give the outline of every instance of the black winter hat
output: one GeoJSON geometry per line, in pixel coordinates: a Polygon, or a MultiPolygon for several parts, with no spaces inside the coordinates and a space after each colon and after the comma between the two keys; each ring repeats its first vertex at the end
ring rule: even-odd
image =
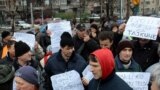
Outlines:
{"type": "Polygon", "coordinates": [[[123,40],[119,42],[117,49],[117,54],[118,54],[122,51],[120,50],[124,50],[122,49],[129,47],[127,48],[132,48],[133,51],[134,47],[131,41],[127,40],[123,40]]]}
{"type": "Polygon", "coordinates": [[[8,31],[3,31],[1,35],[2,39],[10,35],[10,32],[8,31]]]}
{"type": "Polygon", "coordinates": [[[63,32],[61,36],[60,46],[62,47],[69,46],[74,46],[74,44],[72,36],[67,32],[63,32]]]}
{"type": "Polygon", "coordinates": [[[30,48],[25,42],[19,41],[20,42],[16,42],[14,48],[15,46],[15,56],[18,57],[28,52],[29,50],[30,52],[30,48]]]}

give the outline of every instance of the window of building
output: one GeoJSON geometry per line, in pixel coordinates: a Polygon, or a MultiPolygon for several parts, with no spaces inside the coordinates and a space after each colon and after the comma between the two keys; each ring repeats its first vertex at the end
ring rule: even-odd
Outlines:
{"type": "Polygon", "coordinates": [[[0,5],[5,5],[5,1],[1,0],[3,1],[0,1],[0,5]]]}
{"type": "Polygon", "coordinates": [[[146,11],[149,11],[150,9],[151,8],[146,8],[146,11]]]}
{"type": "Polygon", "coordinates": [[[146,4],[149,5],[150,3],[150,1],[146,1],[146,4]]]}

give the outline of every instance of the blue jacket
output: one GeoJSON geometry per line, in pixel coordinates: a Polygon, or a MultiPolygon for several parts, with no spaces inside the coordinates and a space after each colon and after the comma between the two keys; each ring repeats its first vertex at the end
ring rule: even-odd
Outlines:
{"type": "Polygon", "coordinates": [[[131,60],[131,64],[128,69],[125,69],[118,56],[116,56],[115,58],[115,62],[116,66],[115,64],[116,68],[116,72],[141,72],[142,71],[140,65],[137,63],[135,61],[132,57],[131,60]]]}
{"type": "MultiPolygon", "coordinates": [[[[49,78],[53,75],[54,75],[66,72],[72,70],[76,70],[80,75],[81,77],[82,75],[82,73],[85,68],[87,65],[86,61],[79,55],[73,52],[72,56],[71,57],[67,63],[63,58],[61,54],[61,51],[60,51],[51,56],[46,64],[45,69],[47,76],[47,78],[49,78]]],[[[47,80],[46,83],[46,85],[49,84],[51,85],[46,86],[46,89],[48,90],[52,90],[52,89],[50,80],[47,80]]]]}

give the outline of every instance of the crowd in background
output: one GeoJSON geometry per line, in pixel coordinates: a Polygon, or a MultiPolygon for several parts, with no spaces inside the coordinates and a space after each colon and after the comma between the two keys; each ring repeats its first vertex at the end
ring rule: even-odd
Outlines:
{"type": "Polygon", "coordinates": [[[132,88],[118,76],[114,72],[145,72],[147,69],[151,74],[151,82],[148,90],[160,90],[160,64],[159,66],[160,47],[159,40],[160,36],[158,36],[156,41],[141,38],[137,38],[129,37],[123,35],[124,29],[125,31],[126,22],[122,22],[118,23],[115,19],[108,19],[103,18],[100,24],[97,24],[94,20],[90,20],[90,27],[88,30],[85,25],[86,24],[81,23],[71,22],[72,30],[72,36],[69,32],[65,32],[61,35],[60,46],[60,50],[57,52],[53,52],[51,46],[50,33],[46,27],[44,31],[42,31],[38,28],[35,28],[35,33],[31,33],[35,35],[36,41],[34,48],[30,48],[25,42],[21,41],[17,41],[13,38],[11,33],[7,31],[3,31],[1,35],[2,39],[0,49],[0,89],[5,90],[53,90],[51,83],[50,77],[55,75],[69,71],[74,70],[78,72],[82,79],[82,83],[84,84],[85,90],[132,90],[132,88]],[[93,73],[94,77],[90,82],[81,75],[83,71],[87,65],[90,65],[91,72],[93,73]],[[152,65],[155,66],[150,69],[152,65]]]}

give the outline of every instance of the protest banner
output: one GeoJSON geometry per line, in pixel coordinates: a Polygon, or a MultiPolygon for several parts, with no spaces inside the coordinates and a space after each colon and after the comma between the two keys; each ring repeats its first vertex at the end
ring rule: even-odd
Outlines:
{"type": "Polygon", "coordinates": [[[148,90],[148,86],[150,78],[150,73],[136,72],[117,72],[116,74],[121,78],[129,85],[134,89],[132,90],[148,90]]]}
{"type": "Polygon", "coordinates": [[[17,41],[22,41],[29,45],[31,49],[34,48],[35,42],[35,35],[31,34],[24,33],[16,32],[15,32],[13,36],[16,40],[17,41]]]}
{"type": "Polygon", "coordinates": [[[128,21],[126,25],[126,27],[124,33],[125,36],[129,36],[141,38],[147,39],[156,40],[158,32],[160,25],[160,18],[149,17],[139,16],[131,16],[128,21]]]}
{"type": "Polygon", "coordinates": [[[79,73],[74,70],[70,71],[64,73],[51,76],[51,80],[53,89],[56,90],[84,90],[83,83],[82,85],[81,79],[79,73]]]}
{"type": "Polygon", "coordinates": [[[89,81],[94,77],[91,71],[90,70],[90,66],[88,65],[84,70],[82,73],[83,77],[89,81]]]}
{"type": "Polygon", "coordinates": [[[51,31],[52,35],[51,33],[51,42],[52,50],[54,53],[58,51],[60,48],[60,41],[61,39],[60,38],[63,32],[70,32],[68,33],[72,34],[71,28],[70,21],[59,21],[61,22],[49,23],[48,26],[48,30],[51,31]]]}

